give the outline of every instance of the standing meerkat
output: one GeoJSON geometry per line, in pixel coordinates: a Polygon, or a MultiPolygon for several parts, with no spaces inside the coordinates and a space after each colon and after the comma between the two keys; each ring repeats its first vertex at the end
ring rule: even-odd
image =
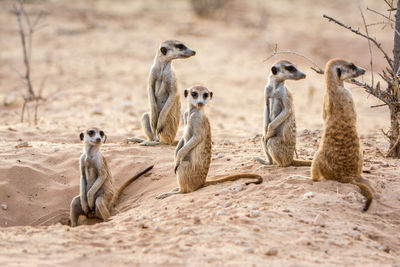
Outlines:
{"type": "Polygon", "coordinates": [[[356,112],[351,92],[343,86],[343,80],[354,78],[364,74],[365,70],[356,66],[352,63],[341,59],[332,59],[326,64],[325,71],[326,93],[325,93],[323,109],[324,130],[321,142],[318,150],[315,154],[311,168],[311,176],[314,181],[318,181],[322,178],[333,180],[344,183],[350,183],[356,185],[360,188],[361,192],[367,199],[363,210],[367,211],[373,199],[373,193],[368,185],[361,183],[361,176],[363,164],[363,153],[360,146],[360,142],[356,126],[356,112]]]}
{"type": "Polygon", "coordinates": [[[179,187],[172,190],[172,191],[160,194],[157,198],[162,199],[174,194],[186,193],[194,191],[202,187],[228,181],[232,181],[244,178],[256,178],[255,182],[247,182],[246,184],[254,183],[259,185],[263,181],[261,176],[256,174],[248,173],[226,176],[211,181],[206,180],[211,161],[212,153],[212,148],[211,131],[209,121],[204,111],[204,106],[212,98],[213,93],[203,86],[194,86],[184,91],[184,95],[188,102],[188,107],[184,115],[184,133],[176,148],[175,155],[175,170],[179,187]]]}
{"type": "Polygon", "coordinates": [[[292,95],[285,85],[285,80],[298,80],[303,79],[307,76],[289,61],[283,60],[276,63],[272,66],[268,84],[265,88],[265,101],[264,122],[262,144],[267,161],[259,157],[253,158],[264,165],[271,165],[275,164],[281,167],[292,166],[311,166],[311,161],[299,160],[293,159],[296,146],[296,126],[292,95]]]}
{"type": "Polygon", "coordinates": [[[188,58],[195,55],[195,51],[187,47],[181,42],[173,40],[169,40],[162,43],[156,55],[152,66],[150,72],[148,88],[148,92],[150,111],[143,114],[142,119],[142,127],[147,138],[147,141],[142,139],[133,137],[127,140],[139,143],[145,146],[157,145],[161,142],[170,145],[174,144],[176,134],[178,129],[181,112],[181,107],[179,94],[177,90],[177,83],[175,73],[172,67],[172,60],[182,58],[188,58]]]}
{"type": "Polygon", "coordinates": [[[70,215],[71,225],[73,227],[77,226],[78,219],[81,214],[87,217],[95,217],[106,221],[110,216],[111,210],[123,190],[131,183],[139,177],[152,169],[153,165],[150,166],[129,179],[117,190],[115,190],[113,178],[107,164],[106,160],[100,151],[101,144],[105,142],[107,138],[103,130],[93,127],[80,134],[80,138],[84,143],[84,151],[80,158],[80,171],[81,175],[80,182],[80,194],[73,199],[71,203],[70,215]]]}

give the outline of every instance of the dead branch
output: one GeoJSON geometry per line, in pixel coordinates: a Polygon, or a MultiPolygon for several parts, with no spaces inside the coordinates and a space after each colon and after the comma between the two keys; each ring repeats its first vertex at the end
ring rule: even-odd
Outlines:
{"type": "Polygon", "coordinates": [[[385,106],[388,104],[384,103],[386,104],[382,104],[370,106],[370,108],[376,108],[385,106]]]}
{"type": "Polygon", "coordinates": [[[323,17],[329,20],[330,21],[332,21],[340,26],[345,28],[349,30],[358,35],[370,40],[382,53],[387,61],[390,67],[394,70],[393,64],[392,61],[393,61],[382,47],[380,43],[378,43],[375,39],[368,36],[362,33],[358,30],[353,29],[351,26],[348,26],[337,20],[331,17],[324,14],[323,17]]]}
{"type": "Polygon", "coordinates": [[[389,157],[394,150],[396,148],[400,141],[400,133],[399,133],[396,141],[393,145],[389,150],[386,155],[386,157],[389,157]]]}
{"type": "Polygon", "coordinates": [[[360,0],[358,0],[358,7],[362,18],[366,33],[367,37],[368,37],[368,44],[370,56],[370,60],[371,76],[371,84],[374,85],[373,65],[373,59],[372,52],[371,41],[369,39],[370,38],[367,25],[366,22],[364,14],[363,14],[360,2],[360,0]]]}
{"type": "MultiPolygon", "coordinates": [[[[39,22],[43,16],[43,12],[40,12],[32,24],[30,18],[28,14],[24,8],[24,0],[16,0],[12,5],[13,12],[15,15],[18,23],[19,29],[19,34],[21,39],[23,54],[23,59],[25,67],[25,75],[23,75],[16,70],[12,67],[14,70],[27,85],[27,93],[24,97],[24,102],[22,107],[21,116],[21,124],[24,120],[25,109],[27,108],[27,104],[32,101],[35,101],[35,125],[37,122],[37,110],[39,105],[39,101],[43,99],[40,92],[37,96],[33,89],[31,78],[31,65],[32,45],[33,33],[37,30],[39,22]],[[25,33],[23,18],[29,30],[25,33]]],[[[29,109],[27,109],[28,113],[29,116],[29,109]]]]}
{"type": "Polygon", "coordinates": [[[367,10],[372,12],[385,18],[389,21],[394,23],[396,22],[389,17],[375,10],[371,9],[368,7],[367,6],[367,10]]]}
{"type": "Polygon", "coordinates": [[[277,44],[274,45],[276,46],[272,48],[272,55],[271,55],[262,61],[265,62],[272,58],[273,57],[280,54],[289,54],[296,55],[302,57],[311,63],[314,67],[311,67],[311,69],[320,74],[322,74],[324,73],[323,69],[318,66],[313,60],[301,53],[293,51],[279,51],[278,53],[278,48],[277,44]]]}

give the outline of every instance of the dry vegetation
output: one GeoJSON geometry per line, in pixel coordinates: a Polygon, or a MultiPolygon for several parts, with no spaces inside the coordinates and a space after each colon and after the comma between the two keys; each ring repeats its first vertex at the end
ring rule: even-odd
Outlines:
{"type": "MultiPolygon", "coordinates": [[[[172,1],[77,1],[29,1],[24,7],[32,19],[44,11],[46,27],[35,33],[32,45],[30,80],[37,89],[46,77],[42,96],[47,100],[39,106],[37,125],[19,122],[27,86],[14,70],[25,71],[18,24],[9,1],[0,1],[0,158],[0,266],[53,265],[160,265],[263,266],[268,265],[287,266],[340,265],[395,266],[400,262],[399,161],[384,156],[391,147],[380,130],[387,132],[390,126],[390,113],[386,107],[370,108],[382,103],[361,88],[350,85],[357,106],[358,122],[365,158],[364,169],[371,171],[366,176],[378,196],[367,213],[360,213],[364,200],[355,186],[328,181],[315,183],[300,176],[310,176],[309,168],[258,169],[259,165],[250,159],[255,155],[262,156],[260,141],[263,113],[263,92],[270,66],[275,59],[288,58],[308,74],[307,80],[287,84],[294,97],[298,130],[298,154],[305,158],[312,158],[321,136],[322,123],[321,112],[324,90],[323,77],[309,70],[309,62],[294,55],[278,55],[264,63],[276,42],[282,50],[300,51],[309,56],[321,67],[332,57],[341,57],[353,60],[357,65],[368,67],[370,62],[368,44],[365,40],[335,26],[321,17],[325,13],[357,29],[365,28],[358,11],[357,1],[298,1],[293,13],[293,1],[231,1],[209,16],[196,17],[190,0],[172,1]],[[214,146],[210,177],[244,171],[253,171],[265,176],[263,185],[244,187],[241,181],[207,187],[191,194],[172,197],[163,202],[153,199],[157,194],[170,190],[176,183],[173,171],[173,147],[164,146],[148,148],[125,143],[126,137],[143,135],[140,126],[140,115],[148,109],[146,87],[148,73],[158,44],[165,39],[178,39],[197,50],[196,57],[175,63],[179,89],[200,83],[213,90],[214,96],[207,109],[212,127],[214,146]],[[82,148],[78,135],[80,131],[94,124],[105,129],[109,138],[103,150],[118,185],[150,162],[156,162],[153,172],[127,188],[111,221],[70,229],[66,224],[70,201],[79,191],[78,159],[82,148]]],[[[369,28],[369,35],[376,37],[387,52],[393,47],[393,29],[380,25],[369,28]]],[[[374,70],[384,70],[388,62],[373,48],[374,70]]],[[[365,6],[385,13],[386,7],[379,1],[360,1],[365,6]]],[[[373,23],[377,15],[365,12],[365,21],[373,23]]],[[[370,81],[367,74],[361,82],[370,81]]]]}

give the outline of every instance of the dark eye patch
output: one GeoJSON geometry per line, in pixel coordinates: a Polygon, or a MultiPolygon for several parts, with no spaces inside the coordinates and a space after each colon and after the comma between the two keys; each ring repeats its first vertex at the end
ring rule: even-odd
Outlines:
{"type": "Polygon", "coordinates": [[[92,130],[90,130],[87,132],[90,137],[92,137],[94,135],[94,131],[92,130]]]}
{"type": "Polygon", "coordinates": [[[186,49],[185,45],[181,44],[175,44],[175,47],[180,50],[182,50],[186,49]]]}
{"type": "Polygon", "coordinates": [[[194,91],[194,92],[191,93],[191,95],[193,98],[197,98],[198,94],[198,93],[194,91]]]}
{"type": "Polygon", "coordinates": [[[99,133],[102,138],[104,136],[104,132],[102,131],[99,132],[99,133]]]}
{"type": "Polygon", "coordinates": [[[296,70],[296,68],[292,66],[286,66],[285,69],[290,72],[295,72],[296,70]]]}
{"type": "Polygon", "coordinates": [[[357,68],[353,63],[349,65],[349,68],[352,70],[356,70],[357,68]]]}
{"type": "Polygon", "coordinates": [[[208,95],[208,93],[204,93],[203,96],[204,99],[208,98],[209,93],[208,95]]]}

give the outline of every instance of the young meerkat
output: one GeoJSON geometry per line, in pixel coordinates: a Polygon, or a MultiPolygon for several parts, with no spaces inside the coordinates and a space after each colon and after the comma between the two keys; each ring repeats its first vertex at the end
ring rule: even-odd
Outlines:
{"type": "Polygon", "coordinates": [[[184,91],[184,95],[188,102],[188,107],[184,115],[183,121],[185,126],[183,135],[176,148],[175,155],[175,172],[177,176],[178,187],[169,192],[163,193],[155,198],[162,199],[171,195],[176,194],[192,192],[202,187],[228,181],[234,181],[243,178],[253,178],[257,180],[253,182],[247,182],[246,185],[252,183],[259,184],[263,181],[261,176],[256,174],[248,173],[226,176],[213,180],[206,180],[211,161],[212,153],[212,148],[211,131],[209,121],[204,111],[204,107],[207,102],[211,100],[213,93],[203,86],[194,86],[184,91]]]}
{"type": "Polygon", "coordinates": [[[153,164],[126,181],[117,191],[114,186],[114,181],[108,166],[106,160],[100,151],[101,144],[106,142],[107,137],[102,129],[93,127],[80,134],[80,138],[84,143],[84,149],[79,162],[81,175],[80,182],[80,194],[73,199],[71,203],[70,213],[71,227],[77,226],[79,216],[82,215],[92,218],[98,218],[106,221],[110,216],[111,210],[123,190],[131,183],[138,178],[152,169],[153,164]]]}
{"type": "Polygon", "coordinates": [[[344,183],[350,183],[356,185],[360,188],[361,192],[367,199],[363,210],[367,211],[373,199],[373,194],[369,186],[363,183],[361,176],[363,164],[363,153],[360,146],[360,140],[357,132],[356,123],[356,112],[351,92],[343,86],[343,81],[345,80],[357,77],[365,73],[365,69],[356,66],[352,63],[341,59],[332,59],[326,64],[325,71],[326,92],[324,99],[323,110],[324,130],[321,142],[319,148],[314,157],[311,168],[311,176],[314,181],[318,181],[322,178],[333,180],[344,183]]]}
{"type": "Polygon", "coordinates": [[[177,90],[177,82],[175,73],[172,67],[172,60],[194,56],[196,52],[178,41],[173,40],[169,40],[162,43],[156,55],[152,66],[150,72],[148,87],[148,93],[150,112],[144,113],[142,117],[142,127],[147,138],[147,141],[142,139],[133,137],[128,139],[128,141],[139,143],[145,146],[150,146],[157,145],[161,143],[172,145],[174,144],[176,134],[178,129],[181,112],[180,96],[177,90]]]}
{"type": "Polygon", "coordinates": [[[296,124],[293,103],[293,99],[292,95],[285,85],[285,80],[298,80],[303,79],[307,76],[289,61],[283,60],[273,64],[269,78],[269,82],[265,88],[265,103],[263,135],[262,142],[263,148],[267,161],[259,157],[254,157],[255,160],[265,165],[276,165],[281,167],[292,166],[311,166],[311,161],[293,159],[296,146],[296,124]]]}

